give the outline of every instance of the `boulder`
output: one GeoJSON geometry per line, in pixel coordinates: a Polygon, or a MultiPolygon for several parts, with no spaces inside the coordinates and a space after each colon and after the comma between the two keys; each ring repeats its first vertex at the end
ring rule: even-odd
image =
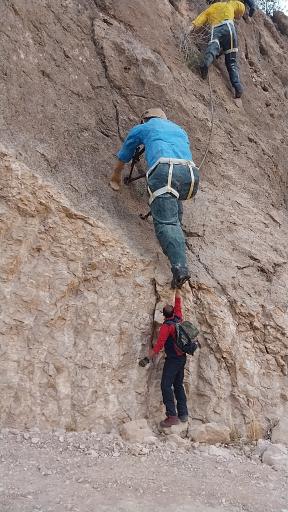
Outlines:
{"type": "Polygon", "coordinates": [[[188,436],[192,441],[197,442],[211,444],[224,443],[228,443],[230,440],[230,428],[223,424],[213,423],[206,423],[208,424],[196,425],[191,425],[188,431],[188,436]]]}
{"type": "Polygon", "coordinates": [[[273,428],[272,433],[271,439],[272,443],[281,443],[285,445],[288,445],[288,417],[286,416],[280,419],[278,424],[273,428]]]}
{"type": "Polygon", "coordinates": [[[147,439],[148,442],[151,443],[152,438],[156,438],[153,433],[145,419],[137,419],[139,420],[134,420],[126,423],[122,425],[120,429],[120,433],[123,439],[130,442],[135,443],[143,443],[147,439]]]}
{"type": "Polygon", "coordinates": [[[280,444],[274,445],[271,444],[264,452],[262,456],[262,461],[263,463],[273,467],[276,470],[288,471],[288,451],[285,446],[280,444]]]}

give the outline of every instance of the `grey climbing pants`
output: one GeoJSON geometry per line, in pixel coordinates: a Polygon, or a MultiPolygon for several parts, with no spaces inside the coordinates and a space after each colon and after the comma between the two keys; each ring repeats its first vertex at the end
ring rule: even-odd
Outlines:
{"type": "MultiPolygon", "coordinates": [[[[164,253],[168,258],[172,267],[182,267],[187,268],[187,264],[185,238],[181,226],[183,211],[182,200],[186,200],[191,188],[191,173],[188,165],[173,165],[173,173],[171,185],[174,190],[179,194],[178,198],[171,193],[165,193],[158,196],[154,199],[150,205],[154,226],[156,236],[164,253]]],[[[169,164],[163,163],[159,163],[147,178],[150,194],[164,187],[167,183],[169,168],[169,164]]],[[[196,168],[194,168],[194,186],[191,198],[196,194],[199,182],[199,175],[196,168]]]]}
{"type": "Polygon", "coordinates": [[[237,33],[233,22],[229,21],[225,21],[219,25],[212,28],[211,39],[208,45],[203,58],[203,63],[208,67],[213,63],[215,59],[223,52],[225,56],[225,64],[229,75],[230,81],[235,91],[240,93],[243,92],[243,88],[240,79],[237,61],[237,55],[238,49],[237,44],[237,33]]]}

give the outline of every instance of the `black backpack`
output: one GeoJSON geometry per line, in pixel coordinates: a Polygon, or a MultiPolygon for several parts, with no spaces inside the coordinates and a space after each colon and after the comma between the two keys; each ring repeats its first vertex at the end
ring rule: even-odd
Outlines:
{"type": "Polygon", "coordinates": [[[196,339],[199,332],[198,328],[190,321],[185,321],[181,323],[179,322],[175,323],[176,335],[175,340],[175,344],[182,352],[186,354],[193,355],[197,349],[197,348],[201,348],[200,342],[196,339]]]}

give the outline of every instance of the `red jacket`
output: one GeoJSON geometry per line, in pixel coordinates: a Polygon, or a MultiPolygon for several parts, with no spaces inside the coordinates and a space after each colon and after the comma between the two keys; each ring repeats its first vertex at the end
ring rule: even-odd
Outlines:
{"type": "MultiPolygon", "coordinates": [[[[157,354],[162,350],[166,342],[170,336],[175,337],[175,325],[172,324],[168,325],[164,323],[160,328],[159,334],[156,343],[153,348],[154,353],[157,354]]],[[[175,297],[175,302],[173,315],[165,320],[172,320],[176,316],[178,317],[180,322],[182,322],[183,318],[181,303],[181,297],[175,297]]],[[[177,355],[182,355],[182,352],[175,348],[177,355]]]]}

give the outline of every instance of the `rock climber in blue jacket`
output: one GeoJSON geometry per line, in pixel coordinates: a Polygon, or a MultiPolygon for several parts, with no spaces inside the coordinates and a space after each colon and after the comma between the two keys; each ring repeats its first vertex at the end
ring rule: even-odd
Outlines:
{"type": "Polygon", "coordinates": [[[158,108],[153,108],[146,111],[141,118],[141,124],[137,125],[130,130],[122,147],[117,155],[118,160],[110,181],[110,186],[117,192],[121,187],[121,174],[126,163],[130,162],[138,146],[144,145],[148,171],[146,175],[150,199],[149,201],[156,235],[163,251],[170,261],[173,278],[171,284],[173,288],[180,288],[190,277],[187,262],[185,240],[181,225],[183,211],[181,201],[189,199],[197,193],[199,178],[198,171],[192,160],[192,154],[187,133],[179,126],[168,119],[163,111],[158,108]]]}

